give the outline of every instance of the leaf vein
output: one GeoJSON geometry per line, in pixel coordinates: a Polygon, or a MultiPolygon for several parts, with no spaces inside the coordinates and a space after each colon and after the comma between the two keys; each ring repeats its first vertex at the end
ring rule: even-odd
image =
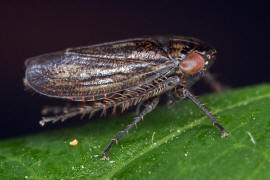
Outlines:
{"type": "MultiPolygon", "coordinates": [[[[116,173],[129,164],[143,155],[149,152],[165,143],[172,138],[180,135],[186,130],[190,129],[201,124],[201,122],[207,117],[202,117],[182,127],[178,127],[180,130],[180,132],[173,132],[171,133],[159,140],[156,140],[156,145],[154,146],[149,146],[145,147],[142,151],[132,158],[129,159],[120,164],[114,168],[113,169],[112,171],[109,171],[109,173],[105,174],[102,179],[111,179],[116,173]]],[[[227,106],[224,108],[215,109],[213,112],[213,114],[215,114],[231,109],[245,105],[246,105],[255,101],[270,97],[270,93],[266,93],[266,94],[252,98],[249,99],[244,101],[241,101],[232,105],[227,106]]]]}

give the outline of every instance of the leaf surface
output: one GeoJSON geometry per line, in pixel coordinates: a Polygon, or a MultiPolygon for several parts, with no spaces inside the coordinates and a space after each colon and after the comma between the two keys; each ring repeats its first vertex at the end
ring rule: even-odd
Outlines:
{"type": "Polygon", "coordinates": [[[26,136],[4,140],[0,141],[0,179],[121,179],[230,179],[270,179],[270,173],[270,84],[265,84],[201,97],[200,101],[207,106],[222,125],[226,128],[231,135],[222,139],[219,130],[213,126],[209,120],[195,105],[188,101],[181,102],[169,109],[165,106],[160,106],[144,118],[143,122],[138,124],[138,128],[131,131],[119,141],[118,145],[114,146],[110,152],[110,161],[101,161],[101,155],[111,139],[132,120],[133,115],[131,114],[93,121],[83,125],[26,136]],[[71,147],[69,142],[77,138],[79,142],[77,146],[71,147]]]}

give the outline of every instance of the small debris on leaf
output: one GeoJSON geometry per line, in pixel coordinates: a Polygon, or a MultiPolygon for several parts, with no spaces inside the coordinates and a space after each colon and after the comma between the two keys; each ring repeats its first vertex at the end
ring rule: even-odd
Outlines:
{"type": "Polygon", "coordinates": [[[69,145],[70,143],[70,146],[77,146],[79,142],[78,141],[77,139],[73,139],[75,140],[70,141],[69,145]]]}
{"type": "Polygon", "coordinates": [[[255,146],[256,142],[252,134],[248,131],[246,131],[248,135],[250,138],[251,141],[255,146]]]}

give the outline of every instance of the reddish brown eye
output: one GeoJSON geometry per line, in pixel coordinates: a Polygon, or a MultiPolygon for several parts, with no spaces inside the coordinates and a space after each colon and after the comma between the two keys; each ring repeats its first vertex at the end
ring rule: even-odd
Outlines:
{"type": "Polygon", "coordinates": [[[205,63],[204,59],[201,55],[195,53],[188,55],[180,64],[180,69],[184,72],[191,75],[199,72],[204,68],[205,63]]]}

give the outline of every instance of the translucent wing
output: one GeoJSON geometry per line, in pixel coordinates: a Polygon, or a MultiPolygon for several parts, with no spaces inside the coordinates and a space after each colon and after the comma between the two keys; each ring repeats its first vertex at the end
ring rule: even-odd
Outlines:
{"type": "Polygon", "coordinates": [[[132,39],[130,40],[120,41],[90,46],[71,48],[66,50],[30,58],[26,62],[26,83],[32,88],[39,93],[49,96],[61,98],[73,98],[80,101],[82,96],[90,100],[93,96],[96,98],[103,98],[105,93],[108,95],[112,93],[124,90],[137,88],[141,85],[146,84],[163,75],[168,74],[173,70],[175,65],[173,61],[168,57],[168,53],[163,49],[157,41],[144,39],[132,39]]]}

